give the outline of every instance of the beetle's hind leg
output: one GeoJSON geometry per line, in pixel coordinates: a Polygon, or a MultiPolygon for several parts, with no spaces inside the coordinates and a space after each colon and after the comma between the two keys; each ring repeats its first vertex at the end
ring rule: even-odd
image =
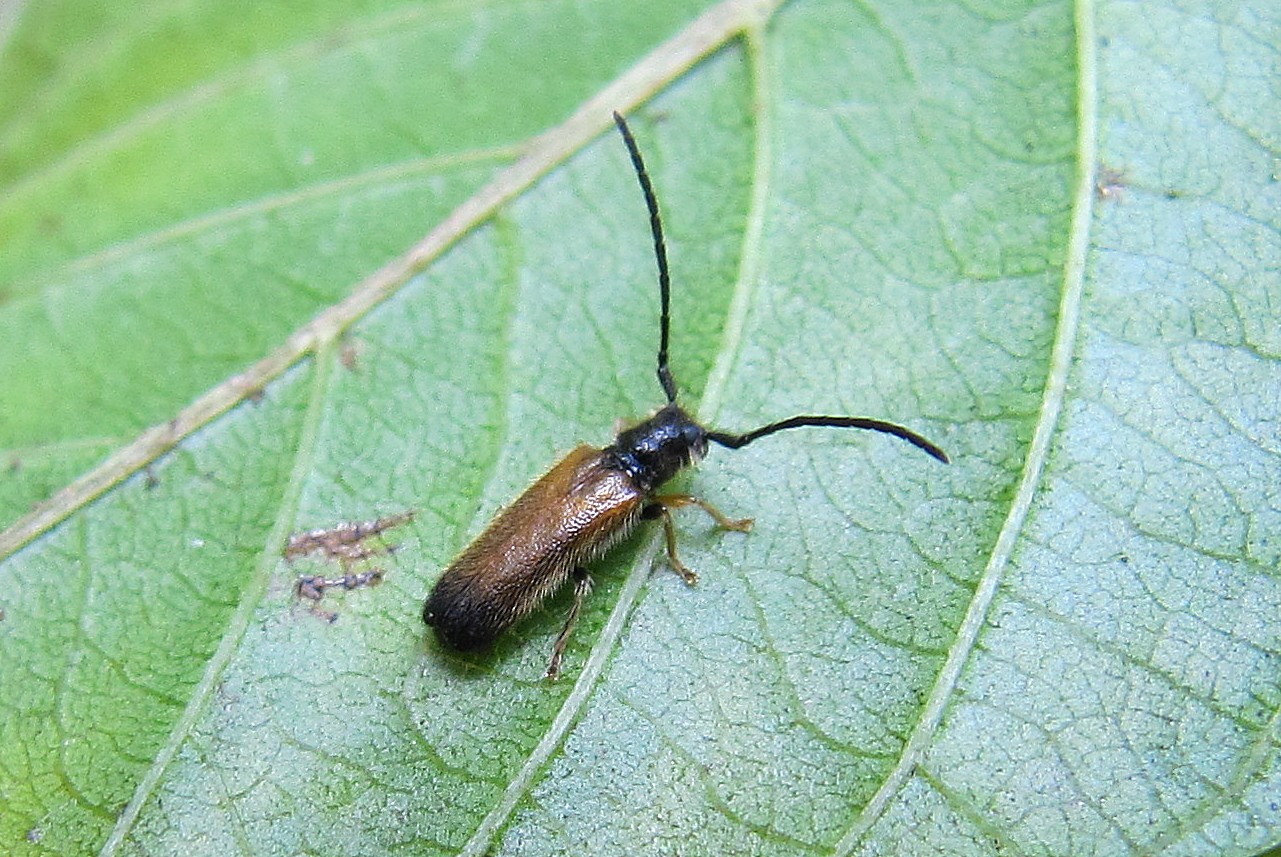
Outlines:
{"type": "Polygon", "coordinates": [[[643,510],[643,518],[661,518],[664,527],[669,563],[689,586],[698,583],[698,575],[681,562],[677,554],[677,540],[675,526],[669,509],[691,505],[695,505],[704,511],[723,529],[745,532],[749,531],[754,523],[752,519],[730,519],[709,503],[699,498],[684,494],[655,495],[652,503],[643,510]]]}
{"type": "Polygon", "coordinates": [[[544,676],[545,679],[554,680],[559,677],[563,658],[567,645],[579,618],[583,604],[592,587],[592,579],[585,568],[579,567],[574,570],[574,600],[565,624],[555,641],[551,658],[544,676]]]}

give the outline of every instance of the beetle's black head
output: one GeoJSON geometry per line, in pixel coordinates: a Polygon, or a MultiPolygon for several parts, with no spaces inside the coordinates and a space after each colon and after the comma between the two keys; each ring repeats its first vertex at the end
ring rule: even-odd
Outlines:
{"type": "Polygon", "coordinates": [[[648,493],[670,479],[682,469],[705,457],[708,443],[707,432],[678,406],[671,402],[648,419],[620,433],[613,444],[604,450],[614,465],[631,476],[641,490],[648,493]]]}

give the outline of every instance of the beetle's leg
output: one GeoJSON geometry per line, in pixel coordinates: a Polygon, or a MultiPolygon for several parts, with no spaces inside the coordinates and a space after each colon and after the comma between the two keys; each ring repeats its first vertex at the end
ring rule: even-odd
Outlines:
{"type": "Polygon", "coordinates": [[[674,523],[668,507],[659,502],[654,502],[642,509],[642,518],[647,519],[661,518],[664,528],[669,565],[681,576],[686,584],[692,586],[698,583],[698,575],[682,563],[677,555],[676,545],[677,541],[674,523]]]}
{"type": "Polygon", "coordinates": [[[583,604],[592,587],[592,580],[586,569],[579,567],[574,570],[574,600],[565,624],[554,643],[552,656],[544,676],[545,679],[554,680],[559,677],[563,656],[572,633],[580,615],[583,604]]]}
{"type": "Polygon", "coordinates": [[[717,525],[723,529],[745,532],[749,531],[753,524],[753,519],[730,519],[709,503],[699,498],[684,494],[666,494],[653,497],[653,502],[668,508],[678,508],[690,505],[697,506],[713,518],[717,525]]]}
{"type": "Polygon", "coordinates": [[[698,583],[698,575],[679,560],[676,545],[677,540],[675,527],[669,509],[691,505],[695,505],[711,516],[720,528],[744,532],[749,531],[753,523],[753,519],[730,519],[709,503],[699,498],[684,494],[666,494],[653,497],[651,504],[645,507],[642,514],[646,519],[661,518],[664,526],[669,563],[682,577],[689,586],[698,583]]]}

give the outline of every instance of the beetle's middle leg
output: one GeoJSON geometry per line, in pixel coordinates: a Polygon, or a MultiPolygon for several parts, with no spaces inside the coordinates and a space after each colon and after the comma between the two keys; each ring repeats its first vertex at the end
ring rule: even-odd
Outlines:
{"type": "Polygon", "coordinates": [[[642,515],[646,518],[661,518],[664,527],[669,563],[682,577],[687,584],[694,585],[698,580],[698,575],[679,560],[677,553],[677,540],[675,526],[669,509],[695,505],[707,513],[723,529],[745,532],[751,529],[754,519],[731,519],[709,503],[692,495],[680,494],[655,495],[652,503],[644,508],[642,515]]]}
{"type": "Polygon", "coordinates": [[[565,624],[555,641],[551,658],[544,676],[545,679],[554,680],[559,677],[564,653],[580,615],[583,604],[592,587],[592,579],[585,568],[577,567],[574,571],[574,600],[565,624]]]}

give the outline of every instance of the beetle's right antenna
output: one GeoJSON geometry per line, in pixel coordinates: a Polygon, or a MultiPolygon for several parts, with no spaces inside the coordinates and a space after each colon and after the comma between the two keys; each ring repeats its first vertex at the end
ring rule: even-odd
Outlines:
{"type": "Polygon", "coordinates": [[[706,432],[708,440],[731,449],[738,449],[756,440],[783,430],[804,427],[824,427],[849,428],[875,431],[895,436],[908,442],[945,464],[951,463],[943,450],[931,441],[903,426],[881,420],[861,417],[800,415],[763,426],[745,433],[738,434],[715,430],[706,432]]]}
{"type": "Polygon", "coordinates": [[[648,207],[658,269],[660,293],[660,340],[657,375],[669,403],[675,403],[677,393],[676,386],[668,362],[670,295],[670,280],[666,252],[657,200],[637,144],[623,116],[614,111],[613,118],[625,142],[648,207]]]}

